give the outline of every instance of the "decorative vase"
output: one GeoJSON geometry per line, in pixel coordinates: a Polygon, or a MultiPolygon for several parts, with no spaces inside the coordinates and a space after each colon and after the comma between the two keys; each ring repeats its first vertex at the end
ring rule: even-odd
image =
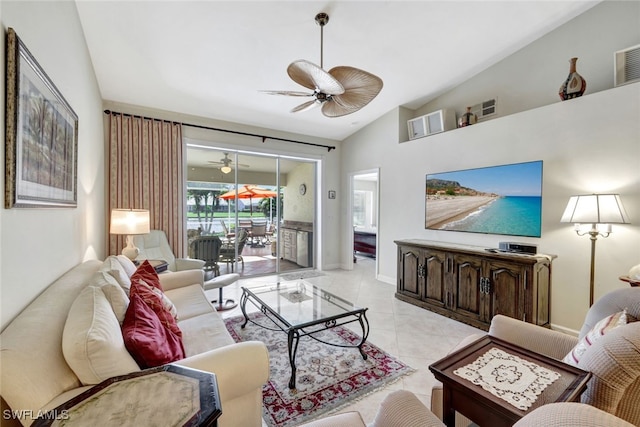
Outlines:
{"type": "Polygon", "coordinates": [[[460,127],[464,127],[478,123],[477,122],[477,116],[473,113],[471,111],[471,107],[467,107],[467,111],[459,118],[458,122],[458,126],[460,127]]]}
{"type": "Polygon", "coordinates": [[[570,64],[570,69],[569,74],[567,78],[561,86],[559,90],[559,95],[562,100],[566,100],[576,98],[582,96],[586,89],[586,81],[581,75],[577,73],[576,68],[576,63],[579,58],[572,58],[569,60],[570,64]]]}

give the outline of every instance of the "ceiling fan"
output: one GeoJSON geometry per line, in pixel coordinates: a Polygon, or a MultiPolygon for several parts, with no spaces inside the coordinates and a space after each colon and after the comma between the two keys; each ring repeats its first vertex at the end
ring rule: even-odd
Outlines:
{"type": "Polygon", "coordinates": [[[383,86],[383,81],[378,77],[368,72],[349,66],[338,66],[331,69],[327,72],[323,68],[323,29],[330,19],[327,13],[318,13],[315,18],[316,23],[321,26],[320,67],[309,61],[298,60],[291,63],[287,68],[287,72],[291,79],[297,83],[313,91],[312,93],[295,91],[264,91],[270,94],[305,97],[312,97],[316,99],[305,102],[292,109],[291,112],[298,112],[308,110],[315,107],[320,106],[323,114],[328,117],[339,117],[353,113],[361,109],[377,96],[383,86]]]}
{"type": "MultiPolygon", "coordinates": [[[[222,173],[227,174],[231,172],[232,170],[231,165],[234,163],[232,159],[229,158],[229,153],[224,152],[224,158],[220,159],[220,161],[208,161],[208,163],[220,165],[223,165],[220,169],[222,173]]],[[[240,167],[244,167],[248,168],[250,166],[247,164],[238,164],[236,165],[240,167]]]]}

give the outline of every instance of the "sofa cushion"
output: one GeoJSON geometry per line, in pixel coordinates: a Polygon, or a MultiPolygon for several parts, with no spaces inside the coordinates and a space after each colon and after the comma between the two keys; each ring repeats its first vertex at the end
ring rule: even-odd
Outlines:
{"type": "Polygon", "coordinates": [[[130,277],[134,274],[137,268],[137,267],[134,263],[134,262],[124,255],[117,255],[116,257],[125,271],[126,274],[130,277]]]}
{"type": "Polygon", "coordinates": [[[126,271],[122,266],[121,262],[116,258],[118,257],[112,255],[106,258],[99,270],[99,271],[103,271],[113,276],[120,285],[124,290],[127,295],[129,295],[130,285],[131,287],[131,281],[129,276],[126,271]]]}
{"type": "Polygon", "coordinates": [[[140,369],[125,347],[119,324],[111,306],[101,288],[93,286],[88,286],[82,290],[73,303],[69,311],[63,332],[62,347],[64,357],[69,366],[84,385],[96,384],[110,377],[126,374],[140,369]]]}
{"type": "Polygon", "coordinates": [[[155,270],[146,259],[137,269],[135,273],[131,276],[132,288],[140,292],[143,299],[154,308],[161,321],[165,322],[165,318],[166,314],[156,309],[156,304],[159,303],[163,310],[177,321],[177,309],[170,299],[164,293],[158,276],[155,270]]]}
{"type": "Polygon", "coordinates": [[[577,367],[581,358],[590,346],[608,332],[616,328],[627,324],[627,318],[626,309],[622,311],[606,317],[595,324],[567,355],[563,358],[563,362],[577,367]]]}
{"type": "Polygon", "coordinates": [[[133,357],[141,367],[146,368],[158,366],[185,358],[181,335],[161,322],[154,309],[146,303],[139,293],[134,291],[131,295],[130,302],[122,328],[125,346],[133,357]]]}
{"type": "Polygon", "coordinates": [[[129,303],[129,299],[124,290],[115,279],[112,275],[104,271],[98,271],[91,279],[88,286],[95,286],[100,288],[109,302],[120,324],[122,324],[129,303]]]}

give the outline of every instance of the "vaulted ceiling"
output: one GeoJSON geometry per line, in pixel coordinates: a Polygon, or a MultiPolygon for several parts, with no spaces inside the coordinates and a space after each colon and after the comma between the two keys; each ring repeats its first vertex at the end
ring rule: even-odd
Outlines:
{"type": "Polygon", "coordinates": [[[593,1],[304,1],[90,1],[79,0],[77,7],[103,99],[299,134],[341,140],[398,106],[415,109],[518,50],[598,3],[593,1]],[[382,78],[385,87],[372,102],[356,113],[337,118],[325,118],[318,109],[296,113],[289,111],[307,98],[266,95],[263,90],[306,90],[287,77],[286,68],[293,60],[304,59],[320,65],[320,28],[313,19],[318,12],[327,12],[331,19],[324,29],[324,69],[345,64],[365,70],[382,78]]]}

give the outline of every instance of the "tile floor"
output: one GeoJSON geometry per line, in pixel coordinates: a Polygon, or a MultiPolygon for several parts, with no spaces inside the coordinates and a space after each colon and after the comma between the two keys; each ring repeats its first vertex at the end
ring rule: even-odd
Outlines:
{"type": "MultiPolygon", "coordinates": [[[[342,408],[338,412],[356,410],[360,412],[367,423],[372,422],[382,399],[391,391],[399,389],[409,390],[417,395],[419,399],[429,407],[431,390],[435,380],[427,366],[444,356],[463,338],[471,334],[486,332],[398,300],[394,297],[395,286],[374,279],[375,259],[359,257],[353,271],[339,270],[324,271],[322,276],[304,279],[358,305],[368,308],[367,314],[370,324],[369,341],[414,368],[415,372],[373,393],[342,408]]],[[[235,298],[238,302],[241,292],[240,287],[273,282],[276,276],[263,276],[243,279],[224,289],[224,298],[235,298]]],[[[242,314],[240,308],[222,312],[222,317],[230,317],[242,314]]],[[[217,297],[217,290],[211,290],[209,295],[213,298],[217,297]]]]}

